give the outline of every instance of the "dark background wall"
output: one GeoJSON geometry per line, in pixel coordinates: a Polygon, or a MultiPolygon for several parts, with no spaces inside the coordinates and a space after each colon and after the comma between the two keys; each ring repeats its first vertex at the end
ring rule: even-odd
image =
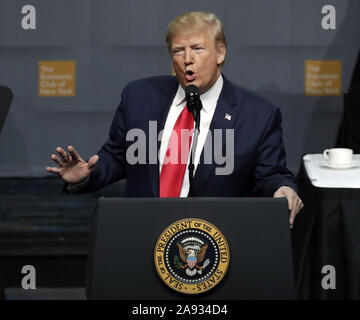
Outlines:
{"type": "Polygon", "coordinates": [[[8,86],[14,91],[14,99],[0,136],[0,177],[39,177],[48,175],[44,168],[51,163],[50,156],[57,146],[74,145],[85,158],[97,152],[106,138],[111,121],[120,99],[121,92],[126,83],[133,79],[171,73],[170,60],[166,50],[164,36],[168,22],[176,16],[186,11],[195,10],[212,11],[222,19],[228,42],[228,49],[224,73],[229,79],[264,96],[281,108],[283,115],[283,128],[289,168],[296,174],[302,153],[318,153],[327,147],[334,146],[343,104],[343,97],[309,97],[304,95],[304,60],[342,60],[342,82],[343,92],[347,92],[360,44],[360,0],[304,0],[300,1],[280,0],[235,0],[217,1],[213,0],[183,1],[157,0],[148,1],[132,0],[61,0],[43,1],[0,0],[0,85],[8,86]],[[38,96],[38,64],[39,60],[76,60],[76,97],[45,98],[38,96]],[[335,5],[337,12],[337,30],[322,30],[321,25],[321,7],[327,4],[335,5]],[[21,7],[27,4],[35,6],[37,14],[37,29],[25,31],[21,27],[21,7]]]}

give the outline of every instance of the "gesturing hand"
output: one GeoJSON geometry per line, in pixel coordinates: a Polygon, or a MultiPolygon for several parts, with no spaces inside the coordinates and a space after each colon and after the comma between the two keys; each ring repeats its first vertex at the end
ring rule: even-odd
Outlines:
{"type": "Polygon", "coordinates": [[[50,155],[52,160],[60,166],[58,167],[46,167],[46,171],[59,175],[62,179],[71,184],[77,183],[89,176],[94,166],[99,159],[99,155],[93,155],[89,160],[89,162],[84,161],[73,146],[68,146],[69,154],[60,147],[57,147],[56,150],[59,154],[61,158],[54,154],[50,155]]]}
{"type": "Polygon", "coordinates": [[[303,207],[303,205],[302,201],[298,196],[296,192],[291,188],[287,186],[281,186],[274,194],[273,198],[286,197],[288,201],[288,207],[290,211],[290,228],[292,228],[294,221],[294,220],[296,216],[303,207]]]}

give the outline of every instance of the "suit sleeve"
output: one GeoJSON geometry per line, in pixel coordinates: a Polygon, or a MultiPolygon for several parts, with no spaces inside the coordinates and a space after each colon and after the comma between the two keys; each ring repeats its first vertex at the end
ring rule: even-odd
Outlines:
{"type": "Polygon", "coordinates": [[[259,196],[272,197],[276,190],[282,186],[288,186],[292,188],[297,192],[297,188],[293,174],[286,168],[286,155],[282,137],[282,131],[281,124],[282,118],[279,108],[275,107],[267,124],[260,142],[257,155],[254,176],[255,186],[252,192],[253,196],[259,196]]]}

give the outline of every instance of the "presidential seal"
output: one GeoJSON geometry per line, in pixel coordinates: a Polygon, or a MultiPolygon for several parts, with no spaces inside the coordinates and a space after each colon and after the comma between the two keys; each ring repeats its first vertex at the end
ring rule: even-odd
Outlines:
{"type": "Polygon", "coordinates": [[[226,273],[230,262],[230,251],[226,239],[219,229],[210,222],[196,218],[188,218],[174,222],[170,225],[162,232],[157,241],[154,250],[154,261],[157,273],[163,281],[171,288],[179,292],[186,294],[198,294],[209,290],[213,288],[222,280],[226,273]]]}

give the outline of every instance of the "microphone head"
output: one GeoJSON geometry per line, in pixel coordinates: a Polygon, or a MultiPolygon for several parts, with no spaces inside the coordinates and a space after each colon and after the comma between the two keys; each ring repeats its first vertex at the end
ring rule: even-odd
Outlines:
{"type": "Polygon", "coordinates": [[[189,96],[190,97],[194,95],[199,95],[199,90],[197,86],[193,85],[188,85],[185,89],[185,96],[187,100],[189,96]]]}
{"type": "Polygon", "coordinates": [[[202,109],[202,105],[201,103],[199,89],[197,86],[193,85],[188,85],[185,89],[185,97],[187,102],[187,106],[188,110],[192,113],[196,110],[200,111],[201,107],[202,109]]]}

